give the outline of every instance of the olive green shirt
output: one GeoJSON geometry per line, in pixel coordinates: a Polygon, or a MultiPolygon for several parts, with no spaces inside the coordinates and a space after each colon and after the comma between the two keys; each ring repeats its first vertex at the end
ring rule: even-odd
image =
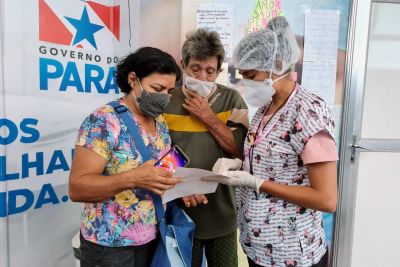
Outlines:
{"type": "MultiPolygon", "coordinates": [[[[169,127],[172,143],[179,146],[190,159],[189,167],[211,170],[218,158],[227,157],[232,157],[224,151],[207,129],[205,125],[196,118],[191,116],[182,106],[186,97],[183,93],[182,87],[174,91],[171,101],[166,110],[164,115],[169,127]]],[[[176,200],[179,204],[196,223],[195,238],[202,239],[209,239],[224,236],[236,230],[236,208],[235,191],[233,187],[219,184],[215,193],[207,194],[208,204],[200,204],[196,207],[185,208],[181,199],[176,200]]],[[[209,98],[209,103],[212,103],[211,108],[218,118],[222,121],[231,129],[238,149],[242,152],[245,138],[247,133],[248,125],[248,110],[245,103],[237,91],[218,84],[215,92],[209,98]]]]}

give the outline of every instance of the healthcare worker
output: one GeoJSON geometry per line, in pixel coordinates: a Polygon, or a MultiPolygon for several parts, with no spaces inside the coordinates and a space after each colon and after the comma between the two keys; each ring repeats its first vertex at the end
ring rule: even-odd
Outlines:
{"type": "Polygon", "coordinates": [[[300,54],[300,49],[285,17],[277,17],[269,22],[267,29],[248,34],[239,43],[233,57],[234,63],[243,76],[245,84],[244,96],[248,104],[260,107],[253,118],[245,143],[243,170],[231,171],[241,167],[237,160],[222,158],[217,161],[213,170],[228,177],[208,177],[203,179],[219,181],[221,183],[237,186],[238,223],[240,230],[240,242],[248,258],[249,266],[325,266],[328,258],[321,211],[332,212],[336,210],[337,196],[337,185],[336,162],[338,158],[334,138],[334,122],[326,103],[322,99],[306,90],[291,78],[291,71],[300,54]]]}

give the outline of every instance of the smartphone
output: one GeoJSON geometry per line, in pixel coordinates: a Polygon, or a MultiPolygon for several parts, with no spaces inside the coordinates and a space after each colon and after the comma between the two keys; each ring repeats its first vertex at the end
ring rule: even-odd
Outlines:
{"type": "Polygon", "coordinates": [[[171,172],[175,172],[175,170],[179,167],[186,167],[190,161],[189,159],[180,148],[176,145],[174,145],[162,158],[155,163],[155,166],[161,167],[166,169],[167,171],[171,172]]]}

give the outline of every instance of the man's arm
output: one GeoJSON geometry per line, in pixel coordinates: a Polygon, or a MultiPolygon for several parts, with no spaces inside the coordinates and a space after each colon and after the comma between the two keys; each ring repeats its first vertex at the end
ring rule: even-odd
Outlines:
{"type": "Polygon", "coordinates": [[[221,148],[229,154],[234,157],[241,157],[241,148],[237,147],[233,134],[230,128],[221,121],[212,110],[206,98],[204,98],[194,93],[187,89],[188,98],[186,98],[183,107],[193,116],[202,121],[207,128],[211,134],[221,147],[221,148]]]}

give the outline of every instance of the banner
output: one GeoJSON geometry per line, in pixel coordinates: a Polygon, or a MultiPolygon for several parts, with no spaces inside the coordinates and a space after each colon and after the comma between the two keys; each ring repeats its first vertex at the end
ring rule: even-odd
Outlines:
{"type": "Polygon", "coordinates": [[[119,58],[134,50],[137,39],[129,23],[130,12],[134,13],[137,7],[133,4],[130,11],[127,1],[98,0],[94,1],[66,0],[44,0],[22,1],[4,0],[3,5],[3,15],[1,19],[3,45],[3,70],[2,111],[0,119],[0,220],[3,226],[7,218],[9,266],[71,266],[73,259],[71,255],[71,238],[79,229],[80,204],[70,203],[68,195],[68,178],[74,151],[74,144],[79,126],[85,117],[98,107],[122,95],[119,90],[114,77],[115,65],[119,58]]]}

